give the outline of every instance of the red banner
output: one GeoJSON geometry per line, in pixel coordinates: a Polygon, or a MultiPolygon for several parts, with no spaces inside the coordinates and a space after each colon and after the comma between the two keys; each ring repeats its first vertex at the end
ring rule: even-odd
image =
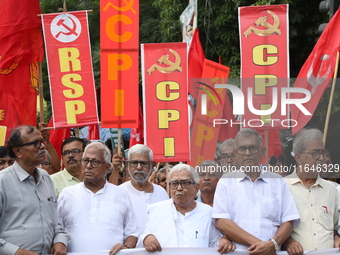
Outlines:
{"type": "Polygon", "coordinates": [[[42,61],[43,57],[43,43],[41,29],[41,20],[37,15],[41,13],[38,0],[25,1],[21,0],[2,0],[0,3],[0,90],[0,126],[7,126],[7,138],[11,131],[19,125],[36,125],[36,102],[38,86],[38,73],[39,67],[38,61],[42,61]]]}
{"type": "Polygon", "coordinates": [[[98,124],[97,104],[95,86],[92,65],[87,17],[87,11],[48,14],[42,15],[43,27],[49,76],[54,125],[55,128],[84,126],[98,124]]]}
{"type": "Polygon", "coordinates": [[[245,127],[268,129],[275,128],[285,129],[288,124],[282,125],[281,122],[288,119],[288,110],[284,112],[281,108],[281,89],[289,87],[289,63],[288,40],[289,33],[288,28],[288,5],[267,5],[263,6],[239,7],[239,14],[240,39],[241,51],[241,68],[242,88],[245,103],[243,119],[245,127]]]}
{"type": "MultiPolygon", "coordinates": [[[[197,105],[193,122],[193,129],[191,139],[191,149],[192,153],[191,158],[191,163],[194,167],[199,165],[203,160],[214,160],[215,154],[215,148],[218,140],[220,127],[221,128],[229,129],[226,125],[214,125],[215,120],[221,120],[225,101],[226,102],[230,102],[225,88],[214,89],[214,84],[227,84],[230,68],[206,59],[205,59],[203,67],[202,79],[191,79],[191,87],[197,86],[198,90],[197,105]]],[[[228,111],[233,111],[230,107],[228,111]]]]}
{"type": "Polygon", "coordinates": [[[139,0],[133,0],[126,1],[118,0],[114,1],[106,0],[101,0],[100,3],[100,37],[101,84],[101,120],[103,128],[138,128],[139,88],[138,83],[139,75],[138,71],[139,51],[139,0]]]}
{"type": "Polygon", "coordinates": [[[190,157],[189,150],[189,131],[187,91],[187,47],[186,43],[161,43],[157,44],[148,44],[142,45],[142,65],[144,104],[144,138],[147,145],[153,150],[155,162],[170,162],[189,161],[190,157]]]}

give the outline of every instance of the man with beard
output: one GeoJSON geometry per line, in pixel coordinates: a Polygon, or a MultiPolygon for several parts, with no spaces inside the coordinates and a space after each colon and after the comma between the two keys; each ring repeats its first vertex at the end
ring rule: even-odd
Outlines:
{"type": "Polygon", "coordinates": [[[0,254],[7,255],[35,255],[42,254],[65,255],[67,250],[66,246],[67,242],[67,236],[60,225],[57,224],[56,196],[49,175],[46,171],[36,167],[38,163],[45,159],[45,148],[47,143],[39,131],[32,126],[20,126],[14,129],[9,138],[8,145],[9,156],[15,159],[15,163],[0,172],[0,254]]]}
{"type": "Polygon", "coordinates": [[[148,209],[148,217],[147,226],[142,236],[140,236],[137,246],[142,247],[144,246],[147,251],[152,252],[161,251],[163,247],[218,247],[217,251],[221,254],[227,253],[233,251],[236,247],[225,237],[223,237],[215,227],[214,221],[211,216],[212,211],[211,207],[202,203],[197,203],[194,199],[199,187],[199,178],[195,169],[188,165],[184,164],[178,164],[169,171],[169,182],[171,198],[149,206],[148,209]]]}
{"type": "Polygon", "coordinates": [[[335,185],[323,179],[319,176],[319,172],[322,171],[328,154],[323,142],[323,135],[321,131],[314,129],[302,129],[296,136],[293,142],[293,151],[297,166],[296,170],[290,175],[286,176],[285,178],[292,193],[300,215],[301,220],[301,224],[293,229],[293,232],[284,245],[287,251],[291,255],[302,255],[304,250],[311,250],[328,249],[336,247],[340,249],[340,238],[337,232],[338,224],[338,193],[335,185]]]}
{"type": "Polygon", "coordinates": [[[235,144],[235,140],[231,138],[227,138],[220,146],[219,149],[219,162],[222,167],[224,167],[224,172],[227,172],[234,171],[239,168],[240,165],[238,163],[236,157],[234,153],[235,144]]]}
{"type": "Polygon", "coordinates": [[[136,144],[129,149],[128,153],[128,157],[127,166],[131,180],[120,185],[122,187],[126,189],[130,196],[132,203],[134,213],[137,219],[140,234],[143,233],[146,225],[147,215],[147,206],[154,203],[167,199],[169,198],[165,190],[160,186],[152,183],[148,181],[150,175],[153,167],[153,154],[152,150],[148,147],[140,144],[136,144]]]}
{"type": "Polygon", "coordinates": [[[83,180],[83,175],[80,161],[83,155],[84,150],[86,145],[85,141],[80,138],[76,137],[71,137],[64,140],[62,144],[62,162],[65,168],[65,169],[54,174],[51,177],[58,198],[60,193],[65,187],[73,185],[79,183],[83,180]]]}
{"type": "Polygon", "coordinates": [[[217,184],[223,173],[223,172],[218,170],[218,163],[214,161],[206,160],[201,163],[198,168],[198,174],[200,179],[199,186],[200,193],[198,197],[197,202],[200,202],[213,206],[213,204],[214,196],[217,184]]]}

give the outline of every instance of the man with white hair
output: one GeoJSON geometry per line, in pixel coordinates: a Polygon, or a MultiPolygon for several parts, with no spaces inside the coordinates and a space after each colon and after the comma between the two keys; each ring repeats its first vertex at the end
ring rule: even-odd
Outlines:
{"type": "Polygon", "coordinates": [[[233,251],[235,247],[227,238],[222,236],[216,228],[213,220],[211,216],[212,210],[210,206],[195,201],[195,196],[199,188],[199,178],[197,173],[191,166],[184,164],[178,164],[169,171],[169,184],[171,191],[171,199],[170,199],[148,206],[148,217],[147,226],[142,236],[140,236],[137,247],[143,247],[150,252],[161,251],[163,247],[218,247],[218,252],[222,254],[233,251]]]}
{"type": "Polygon", "coordinates": [[[214,198],[213,211],[212,217],[216,219],[216,227],[231,240],[235,242],[236,248],[249,251],[253,255],[271,255],[276,253],[282,243],[284,243],[291,233],[294,226],[299,224],[299,215],[294,200],[286,182],[280,175],[270,172],[265,172],[261,169],[260,164],[265,152],[266,148],[262,146],[262,138],[260,134],[254,130],[250,129],[243,129],[236,135],[234,153],[238,162],[241,166],[240,171],[227,173],[218,182],[214,198]]]}
{"type": "Polygon", "coordinates": [[[106,176],[111,166],[111,152],[105,145],[99,142],[93,142],[86,146],[82,158],[80,162],[82,166],[84,174],[82,183],[77,184],[64,188],[60,194],[58,201],[58,214],[59,222],[65,227],[71,238],[68,244],[68,252],[85,252],[103,250],[110,250],[110,255],[113,255],[122,249],[135,247],[139,233],[136,220],[131,209],[131,202],[129,196],[125,190],[106,181],[106,176]]]}
{"type": "Polygon", "coordinates": [[[169,198],[165,190],[160,186],[147,181],[152,171],[153,165],[153,154],[152,150],[148,147],[144,145],[140,144],[136,144],[129,149],[128,154],[127,166],[128,170],[131,180],[120,185],[120,187],[123,187],[129,194],[132,202],[133,210],[137,219],[137,221],[140,233],[143,233],[146,225],[147,213],[147,206],[149,205],[169,198]]]}
{"type": "Polygon", "coordinates": [[[291,255],[298,255],[303,254],[303,251],[325,249],[329,249],[335,247],[340,249],[340,238],[337,231],[338,227],[338,193],[336,187],[328,181],[324,180],[319,176],[319,172],[324,170],[328,152],[325,148],[323,141],[323,135],[320,130],[314,128],[310,129],[302,129],[296,136],[293,142],[293,151],[297,166],[296,170],[290,175],[285,177],[286,180],[295,200],[301,219],[301,224],[293,229],[293,232],[284,245],[287,251],[291,255]]]}

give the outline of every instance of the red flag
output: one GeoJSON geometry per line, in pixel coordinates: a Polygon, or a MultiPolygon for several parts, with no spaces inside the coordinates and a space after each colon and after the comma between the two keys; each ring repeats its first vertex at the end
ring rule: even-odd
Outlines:
{"type": "MultiPolygon", "coordinates": [[[[330,83],[334,73],[337,52],[340,41],[340,12],[338,10],[333,17],[323,32],[305,63],[302,67],[293,88],[303,88],[309,90],[311,94],[311,99],[302,105],[312,114],[313,114],[324,92],[330,83]]],[[[292,128],[293,135],[302,129],[308,122],[311,119],[312,115],[306,115],[299,109],[295,105],[291,105],[291,119],[297,121],[297,125],[292,128]]],[[[295,93],[291,95],[291,99],[305,98],[304,93],[295,93]]]]}
{"type": "MultiPolygon", "coordinates": [[[[64,140],[70,137],[70,128],[62,128],[64,129],[60,129],[50,130],[50,135],[49,139],[51,144],[52,144],[56,151],[60,160],[61,160],[61,146],[64,140]]],[[[48,126],[49,127],[53,127],[53,120],[51,116],[48,126]]]]}
{"type": "Polygon", "coordinates": [[[26,1],[28,0],[2,0],[0,3],[0,65],[0,108],[4,113],[4,118],[0,120],[0,125],[8,127],[7,136],[13,128],[19,125],[26,124],[36,126],[36,101],[38,85],[38,63],[35,61],[42,61],[43,55],[43,47],[41,31],[41,22],[39,17],[36,15],[40,13],[40,6],[38,0],[26,1]]]}
{"type": "Polygon", "coordinates": [[[194,32],[193,36],[188,55],[188,76],[189,92],[194,99],[197,100],[198,91],[197,87],[196,89],[197,84],[191,84],[190,81],[191,78],[201,78],[201,77],[203,70],[203,66],[205,58],[203,49],[200,41],[199,34],[199,30],[196,28],[194,32]]]}
{"type": "Polygon", "coordinates": [[[144,144],[144,135],[143,120],[143,116],[141,107],[139,107],[139,113],[138,124],[138,128],[131,128],[130,140],[130,144],[129,146],[131,147],[136,144],[144,144]]]}
{"type": "Polygon", "coordinates": [[[99,127],[98,125],[92,125],[88,127],[88,140],[100,140],[99,127]]]}
{"type": "MultiPolygon", "coordinates": [[[[218,140],[222,141],[222,142],[229,138],[230,138],[234,139],[236,136],[239,130],[238,125],[231,125],[233,126],[224,127],[220,128],[218,140]]],[[[223,115],[223,119],[225,119],[231,122],[236,123],[236,120],[233,114],[233,109],[230,102],[228,95],[227,94],[224,100],[223,115]]]]}

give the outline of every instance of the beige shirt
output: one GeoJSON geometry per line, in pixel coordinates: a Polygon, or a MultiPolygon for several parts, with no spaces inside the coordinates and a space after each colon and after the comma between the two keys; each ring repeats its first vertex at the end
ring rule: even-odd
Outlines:
{"type": "Polygon", "coordinates": [[[338,193],[336,187],[331,183],[323,179],[318,176],[314,185],[308,188],[304,185],[295,172],[285,178],[293,196],[300,215],[301,224],[294,228],[291,237],[300,243],[305,251],[311,250],[328,249],[334,247],[334,230],[337,230],[338,222],[338,193]]]}
{"type": "Polygon", "coordinates": [[[77,178],[73,176],[65,169],[63,170],[58,172],[50,176],[52,180],[55,190],[57,197],[58,197],[61,191],[66,187],[80,183],[80,182],[77,178]]]}

